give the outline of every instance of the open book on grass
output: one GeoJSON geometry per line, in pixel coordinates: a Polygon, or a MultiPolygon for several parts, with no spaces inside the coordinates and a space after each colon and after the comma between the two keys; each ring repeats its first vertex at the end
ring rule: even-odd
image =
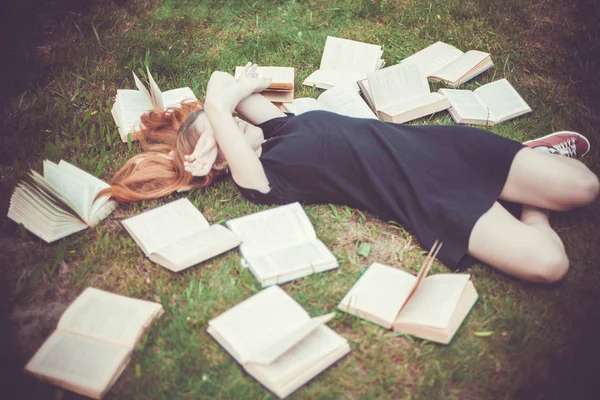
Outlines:
{"type": "Polygon", "coordinates": [[[307,312],[278,286],[273,286],[254,295],[215,318],[209,321],[208,333],[252,376],[279,397],[284,398],[334,363],[350,351],[347,341],[325,325],[335,314],[329,314],[319,317],[311,318],[307,312]]]}
{"type": "MultiPolygon", "coordinates": [[[[294,73],[295,71],[293,67],[267,66],[258,66],[256,72],[261,77],[271,77],[271,83],[268,88],[260,92],[261,95],[272,102],[291,102],[294,98],[294,73]]],[[[238,79],[245,67],[241,66],[237,66],[235,70],[235,78],[238,79]]]]}
{"type": "Polygon", "coordinates": [[[149,259],[172,271],[177,272],[204,261],[233,248],[240,244],[240,239],[224,226],[218,224],[210,226],[208,222],[198,209],[187,199],[186,197],[131,217],[122,221],[124,226],[149,259]]]}
{"type": "Polygon", "coordinates": [[[440,89],[438,92],[443,95],[449,100],[450,104],[449,112],[456,123],[465,124],[493,125],[522,115],[532,111],[525,101],[506,79],[502,79],[484,85],[473,91],[453,89],[440,89]]]}
{"type": "Polygon", "coordinates": [[[338,267],[337,260],[328,248],[317,238],[316,233],[308,217],[299,203],[292,203],[230,220],[226,224],[242,241],[240,249],[242,255],[255,277],[265,286],[287,282],[314,273],[322,272],[338,267]]]}
{"type": "Polygon", "coordinates": [[[365,78],[367,74],[376,70],[382,67],[384,62],[381,58],[383,51],[381,46],[340,38],[328,36],[324,48],[319,69],[307,77],[303,82],[304,85],[311,86],[315,86],[322,89],[328,89],[335,86],[346,85],[354,88],[358,91],[356,82],[365,78]]]}
{"type": "Polygon", "coordinates": [[[366,100],[377,113],[381,121],[401,123],[420,118],[446,109],[451,105],[444,96],[438,93],[431,93],[427,79],[419,70],[416,65],[397,64],[371,73],[367,75],[367,80],[359,81],[358,84],[366,100]]]}
{"type": "Polygon", "coordinates": [[[465,53],[451,45],[438,41],[432,45],[408,57],[402,61],[402,64],[407,64],[417,65],[423,74],[433,81],[442,81],[453,87],[459,86],[485,71],[493,66],[490,54],[475,50],[470,50],[465,53]]]}
{"type": "Polygon", "coordinates": [[[337,308],[387,328],[395,331],[413,335],[425,339],[445,344],[449,343],[474,304],[478,296],[468,274],[440,274],[426,277],[439,248],[434,245],[417,277],[402,270],[381,264],[375,263],[368,268],[342,300],[337,308]]]}
{"type": "Polygon", "coordinates": [[[97,194],[102,190],[109,187],[107,183],[80,169],[62,160],[57,164],[45,159],[43,163],[43,176],[31,170],[28,177],[17,185],[13,192],[10,202],[8,217],[14,221],[22,224],[30,231],[48,243],[95,225],[105,218],[114,210],[116,203],[105,196],[96,199],[97,194]]]}
{"type": "Polygon", "coordinates": [[[308,111],[321,110],[329,111],[339,114],[357,118],[365,118],[378,119],[358,93],[345,86],[337,86],[323,92],[318,98],[299,98],[295,99],[290,103],[283,103],[282,105],[285,111],[298,115],[308,111]]]}
{"type": "Polygon", "coordinates": [[[54,333],[47,339],[26,366],[25,370],[44,380],[48,381],[61,387],[97,399],[103,397],[120,375],[128,363],[135,345],[155,318],[159,317],[163,311],[161,304],[126,297],[88,287],[67,309],[63,314],[54,333]]]}
{"type": "MultiPolygon", "coordinates": [[[[127,142],[129,135],[140,129],[141,125],[141,116],[146,113],[152,110],[159,112],[163,111],[170,107],[179,107],[184,100],[197,100],[192,90],[188,87],[173,89],[162,93],[149,71],[147,69],[150,90],[147,89],[134,72],[133,73],[135,84],[138,90],[122,89],[117,90],[117,94],[111,112],[119,131],[122,142],[127,142]]],[[[132,135],[131,140],[136,140],[132,135]]]]}

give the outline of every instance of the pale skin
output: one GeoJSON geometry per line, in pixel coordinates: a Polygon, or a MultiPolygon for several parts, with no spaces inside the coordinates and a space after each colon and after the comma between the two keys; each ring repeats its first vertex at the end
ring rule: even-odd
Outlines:
{"type": "MultiPolygon", "coordinates": [[[[507,274],[526,281],[548,283],[560,281],[568,271],[569,263],[563,243],[549,223],[549,211],[564,211],[589,204],[597,198],[600,190],[599,178],[583,164],[577,160],[524,148],[514,158],[507,180],[499,199],[523,204],[521,220],[517,219],[497,202],[476,222],[469,239],[468,254],[507,274]]],[[[258,93],[270,85],[270,80],[256,76],[256,65],[249,62],[242,77],[238,80],[223,72],[214,72],[208,85],[204,112],[197,119],[195,123],[198,130],[203,133],[193,153],[186,157],[186,170],[197,176],[205,175],[214,164],[218,169],[228,165],[234,180],[240,186],[266,193],[270,190],[269,183],[259,158],[263,138],[262,131],[254,125],[286,115],[258,93]],[[234,109],[251,124],[232,117],[234,109]],[[217,158],[227,161],[215,164],[217,158]]]]}

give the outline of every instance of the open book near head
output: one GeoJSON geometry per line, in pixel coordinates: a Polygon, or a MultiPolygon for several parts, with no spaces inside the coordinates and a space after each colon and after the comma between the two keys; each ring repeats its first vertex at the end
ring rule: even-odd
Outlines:
{"type": "Polygon", "coordinates": [[[347,86],[336,86],[326,90],[316,98],[301,98],[295,99],[290,103],[283,103],[282,105],[285,111],[298,115],[309,111],[322,110],[357,118],[363,118],[378,119],[375,115],[357,92],[347,86]]]}
{"type": "Polygon", "coordinates": [[[54,333],[49,337],[26,365],[25,370],[42,379],[69,390],[98,399],[103,397],[120,375],[130,360],[135,345],[153,321],[164,312],[161,304],[127,297],[88,287],[64,312],[54,333]]]}
{"type": "Polygon", "coordinates": [[[325,325],[334,315],[330,314],[311,318],[307,312],[278,286],[273,286],[254,295],[209,321],[208,333],[252,376],[281,398],[285,397],[310,380],[350,351],[347,341],[325,325]]]}
{"type": "Polygon", "coordinates": [[[467,274],[439,274],[426,277],[439,248],[434,245],[417,277],[402,270],[381,264],[375,263],[368,268],[342,300],[337,308],[373,322],[386,328],[444,344],[449,343],[479,296],[467,274]]]}
{"type": "Polygon", "coordinates": [[[456,123],[467,124],[493,125],[522,115],[533,111],[520,95],[506,79],[502,79],[484,85],[473,91],[453,89],[440,89],[438,92],[447,98],[450,104],[449,112],[456,123]]]}
{"type": "Polygon", "coordinates": [[[322,272],[339,267],[336,258],[318,237],[308,217],[299,203],[292,203],[227,221],[227,225],[242,241],[240,248],[241,254],[249,266],[250,270],[261,283],[263,287],[286,282],[314,273],[322,272]]]}
{"type": "MultiPolygon", "coordinates": [[[[294,98],[294,76],[295,69],[292,67],[268,66],[259,66],[256,71],[260,77],[267,77],[271,78],[271,83],[269,87],[261,92],[260,94],[271,102],[291,102],[294,98]]],[[[245,67],[241,66],[236,66],[235,73],[235,78],[238,79],[243,71],[245,67]]]]}
{"type": "Polygon", "coordinates": [[[204,261],[233,248],[240,244],[240,239],[224,226],[216,224],[211,226],[198,209],[187,199],[187,198],[183,198],[142,213],[122,221],[124,226],[148,258],[155,262],[172,271],[177,272],[204,261]]]}
{"type": "Polygon", "coordinates": [[[10,202],[8,217],[17,223],[21,223],[30,231],[48,243],[95,225],[108,216],[116,208],[116,203],[105,196],[96,199],[97,194],[102,190],[110,187],[107,183],[63,160],[56,164],[46,159],[43,163],[43,176],[31,170],[27,179],[19,183],[14,190],[10,202]]]}
{"type": "MultiPolygon", "coordinates": [[[[116,98],[111,111],[119,132],[122,141],[127,142],[129,135],[140,129],[141,120],[140,119],[143,114],[153,110],[157,112],[161,112],[171,107],[180,107],[182,101],[189,100],[198,101],[192,90],[188,87],[173,89],[168,91],[162,92],[159,88],[148,69],[147,70],[150,91],[148,90],[134,72],[132,72],[137,90],[123,89],[117,90],[116,98]]],[[[130,138],[135,141],[135,136],[130,138]]]]}
{"type": "Polygon", "coordinates": [[[358,84],[365,99],[378,114],[381,120],[388,122],[402,123],[422,117],[447,109],[450,105],[447,99],[439,93],[431,93],[426,76],[420,72],[419,67],[415,65],[398,64],[368,74],[366,80],[359,81],[358,84]]]}
{"type": "Polygon", "coordinates": [[[328,89],[335,86],[344,85],[348,85],[358,92],[356,82],[365,78],[367,74],[380,68],[385,64],[381,58],[383,51],[381,46],[340,38],[328,36],[325,44],[319,69],[306,78],[303,82],[304,85],[311,86],[315,86],[322,89],[328,89]]]}
{"type": "Polygon", "coordinates": [[[490,54],[475,50],[468,51],[465,53],[455,47],[439,41],[401,61],[402,64],[418,66],[421,72],[432,81],[441,81],[446,83],[451,87],[455,87],[464,83],[487,70],[493,66],[490,54]]]}

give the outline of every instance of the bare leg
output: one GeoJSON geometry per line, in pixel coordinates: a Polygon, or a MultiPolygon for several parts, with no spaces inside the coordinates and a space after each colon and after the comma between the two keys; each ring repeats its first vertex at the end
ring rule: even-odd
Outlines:
{"type": "Polygon", "coordinates": [[[568,260],[559,237],[550,227],[546,211],[529,207],[524,207],[523,221],[516,220],[506,209],[496,202],[475,224],[470,237],[468,250],[469,254],[487,264],[498,269],[503,272],[523,280],[548,283],[555,282],[563,278],[568,269],[568,260]]]}
{"type": "Polygon", "coordinates": [[[525,204],[552,210],[567,210],[590,203],[597,197],[600,189],[598,177],[579,161],[560,156],[545,153],[525,148],[517,153],[513,162],[504,187],[499,197],[504,200],[525,204]]]}

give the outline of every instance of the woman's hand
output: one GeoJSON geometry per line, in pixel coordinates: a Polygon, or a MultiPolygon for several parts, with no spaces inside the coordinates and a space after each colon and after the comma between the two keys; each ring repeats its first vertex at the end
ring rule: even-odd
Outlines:
{"type": "MultiPolygon", "coordinates": [[[[257,65],[249,62],[245,67],[239,79],[230,84],[220,88],[220,90],[209,91],[207,95],[205,106],[206,108],[214,107],[223,108],[229,112],[233,112],[240,102],[254,93],[258,93],[268,87],[271,82],[271,78],[259,77],[256,72],[257,65]]],[[[209,82],[209,86],[211,86],[211,81],[217,80],[222,80],[219,73],[214,72],[209,82]]]]}
{"type": "Polygon", "coordinates": [[[212,129],[206,129],[200,137],[192,153],[192,154],[184,156],[184,167],[186,171],[191,173],[194,176],[200,177],[208,174],[213,166],[216,160],[218,152],[217,143],[212,129]]]}

